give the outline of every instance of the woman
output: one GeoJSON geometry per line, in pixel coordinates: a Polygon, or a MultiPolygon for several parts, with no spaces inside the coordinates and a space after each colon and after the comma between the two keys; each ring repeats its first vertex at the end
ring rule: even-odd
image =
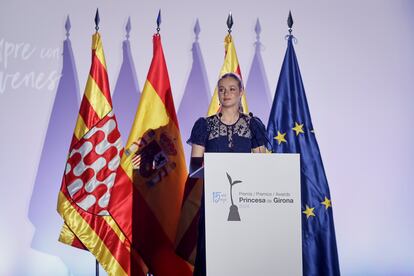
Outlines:
{"type": "MultiPolygon", "coordinates": [[[[217,85],[218,89],[218,96],[220,104],[220,108],[217,114],[205,118],[201,118],[197,120],[192,130],[190,139],[186,141],[192,145],[191,162],[190,168],[198,167],[203,156],[204,152],[244,152],[265,153],[266,136],[265,128],[262,122],[258,118],[242,113],[241,102],[242,96],[244,92],[242,82],[239,76],[233,73],[227,73],[220,78],[217,85]]],[[[197,253],[196,257],[194,275],[206,276],[205,257],[205,231],[204,208],[204,199],[202,199],[199,224],[199,236],[197,246],[197,253]]]]}

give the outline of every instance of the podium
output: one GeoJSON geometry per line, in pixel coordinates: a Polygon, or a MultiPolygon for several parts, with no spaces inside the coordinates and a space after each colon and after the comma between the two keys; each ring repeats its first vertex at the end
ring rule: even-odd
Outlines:
{"type": "Polygon", "coordinates": [[[204,190],[205,208],[206,243],[206,268],[208,276],[234,275],[243,276],[259,275],[263,276],[286,275],[293,276],[302,274],[301,206],[300,189],[300,160],[298,154],[262,154],[240,153],[204,153],[204,174],[205,186],[204,190]]]}

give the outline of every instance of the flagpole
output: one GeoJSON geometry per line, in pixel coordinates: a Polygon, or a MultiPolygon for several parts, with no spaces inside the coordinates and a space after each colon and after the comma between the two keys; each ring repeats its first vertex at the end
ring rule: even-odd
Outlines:
{"type": "Polygon", "coordinates": [[[294,22],[293,19],[291,12],[292,11],[289,11],[288,20],[287,18],[287,23],[289,30],[288,28],[289,34],[290,37],[292,34],[292,27],[294,22]]]}
{"type": "Polygon", "coordinates": [[[228,16],[226,24],[227,24],[228,30],[229,35],[231,35],[233,23],[233,20],[231,11],[230,11],[228,16]]]}
{"type": "Polygon", "coordinates": [[[289,35],[288,33],[285,37],[286,40],[292,39],[292,42],[296,43],[297,41],[296,37],[294,35],[293,37],[292,30],[293,32],[292,27],[294,23],[291,11],[289,11],[288,19],[287,20],[288,29],[289,35]]]}
{"type": "MultiPolygon", "coordinates": [[[[95,31],[98,32],[99,28],[100,17],[99,16],[99,12],[98,8],[97,8],[94,20],[95,24],[95,31]]],[[[99,276],[99,263],[97,259],[95,259],[95,276],[99,276]]]]}
{"type": "Polygon", "coordinates": [[[98,276],[99,276],[99,263],[97,259],[95,259],[95,275],[98,276]]]}
{"type": "MultiPolygon", "coordinates": [[[[160,30],[161,20],[162,22],[161,17],[161,9],[159,9],[159,10],[156,21],[156,26],[157,24],[156,31],[156,35],[159,36],[160,34],[160,30]]],[[[155,276],[150,272],[152,271],[148,271],[146,274],[146,276],[155,276]]]]}
{"type": "Polygon", "coordinates": [[[159,9],[159,11],[156,22],[157,26],[156,31],[157,31],[157,35],[159,35],[160,30],[161,18],[161,9],[159,9]]]}

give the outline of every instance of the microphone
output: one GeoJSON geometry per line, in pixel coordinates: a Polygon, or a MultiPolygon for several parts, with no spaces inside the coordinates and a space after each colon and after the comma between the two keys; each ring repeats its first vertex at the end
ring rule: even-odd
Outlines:
{"type": "MultiPolygon", "coordinates": [[[[260,125],[263,126],[263,129],[266,129],[262,121],[259,119],[255,117],[254,116],[252,112],[249,112],[249,116],[256,122],[260,125]]],[[[265,133],[263,133],[266,140],[269,143],[271,151],[273,154],[273,146],[272,142],[268,139],[266,131],[263,132],[265,133]]]]}

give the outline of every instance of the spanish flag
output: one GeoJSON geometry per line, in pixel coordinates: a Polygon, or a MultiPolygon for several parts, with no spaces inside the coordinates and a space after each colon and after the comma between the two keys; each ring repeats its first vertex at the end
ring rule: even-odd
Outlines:
{"type": "MultiPolygon", "coordinates": [[[[225,41],[225,58],[219,75],[219,79],[220,77],[227,73],[234,73],[238,74],[241,79],[241,72],[236,52],[232,36],[229,33],[225,38],[224,43],[225,41]]],[[[218,96],[218,89],[216,84],[212,99],[209,106],[208,112],[208,116],[214,115],[219,111],[220,107],[218,96]]],[[[248,113],[248,108],[245,94],[243,94],[242,99],[242,105],[244,113],[248,113]]]]}
{"type": "MultiPolygon", "coordinates": [[[[84,247],[92,253],[109,275],[131,275],[131,261],[136,262],[140,258],[135,254],[131,254],[131,247],[130,243],[109,213],[109,206],[116,174],[120,163],[123,150],[116,119],[113,111],[105,60],[100,34],[96,32],[92,38],[92,63],[69,152],[61,187],[58,197],[58,204],[57,209],[65,223],[60,236],[60,241],[78,247],[84,247]]],[[[144,272],[135,270],[135,275],[144,275],[144,272]]]]}
{"type": "Polygon", "coordinates": [[[140,254],[151,272],[157,276],[170,275],[191,275],[190,265],[180,258],[174,252],[174,245],[187,173],[180,133],[170,85],[169,77],[159,34],[154,34],[153,39],[153,57],[130,134],[121,163],[114,189],[114,200],[110,207],[110,212],[132,244],[140,254]]]}

